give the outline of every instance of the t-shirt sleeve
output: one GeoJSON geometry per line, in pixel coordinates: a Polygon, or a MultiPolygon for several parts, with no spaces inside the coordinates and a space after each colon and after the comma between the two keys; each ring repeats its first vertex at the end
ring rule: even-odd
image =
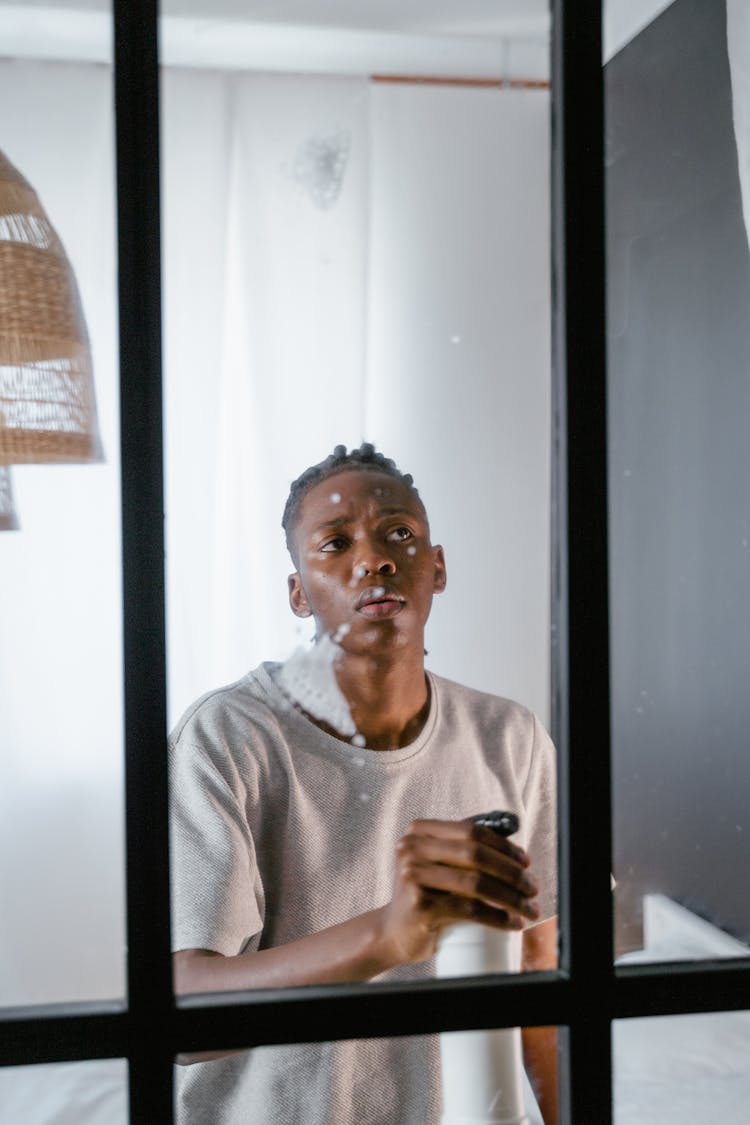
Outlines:
{"type": "Polygon", "coordinates": [[[257,865],[254,844],[244,811],[244,794],[229,756],[219,747],[192,742],[183,735],[177,743],[170,742],[170,849],[172,904],[172,950],[204,948],[229,956],[235,955],[258,943],[263,924],[264,908],[263,888],[257,865]]]}
{"type": "Polygon", "coordinates": [[[534,716],[532,745],[529,769],[523,791],[526,822],[528,826],[527,847],[532,863],[532,869],[540,887],[539,899],[540,922],[557,914],[557,809],[556,786],[556,759],[555,748],[549,735],[538,718],[534,716]]]}

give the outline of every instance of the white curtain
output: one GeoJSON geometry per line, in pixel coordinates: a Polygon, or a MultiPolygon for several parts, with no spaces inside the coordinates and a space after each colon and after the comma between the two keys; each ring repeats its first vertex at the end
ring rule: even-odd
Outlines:
{"type": "Polygon", "coordinates": [[[519,697],[545,714],[548,694],[549,414],[548,149],[546,95],[512,91],[418,88],[341,78],[170,73],[164,82],[167,407],[170,697],[173,718],[202,691],[233,679],[264,658],[282,658],[311,633],[287,609],[285,576],[290,568],[280,531],[280,516],[290,482],[305,466],[324,457],[337,442],[373,441],[413,473],[433,515],[433,529],[447,549],[452,590],[435,608],[428,643],[434,669],[484,688],[519,697]]]}
{"type": "MultiPolygon", "coordinates": [[[[520,699],[546,715],[548,690],[549,354],[548,101],[543,92],[409,88],[341,78],[180,72],[163,73],[164,320],[169,687],[171,721],[200,693],[241,675],[262,658],[284,658],[301,637],[286,602],[287,559],[279,523],[291,479],[339,442],[374,441],[415,476],[448,557],[449,591],[436,601],[427,641],[433,670],[520,699]]],[[[22,531],[0,534],[0,692],[4,783],[0,790],[0,853],[0,900],[9,905],[0,922],[0,1002],[9,1004],[110,996],[123,990],[122,700],[115,242],[111,73],[103,66],[0,61],[0,145],[35,187],[62,237],[76,272],[93,345],[98,404],[107,461],[102,466],[18,468],[13,479],[22,531]]]]}
{"type": "Polygon", "coordinates": [[[727,28],[728,50],[732,87],[733,115],[738,157],[738,166],[742,196],[745,224],[750,246],[750,6],[746,0],[727,0],[727,28]]]}

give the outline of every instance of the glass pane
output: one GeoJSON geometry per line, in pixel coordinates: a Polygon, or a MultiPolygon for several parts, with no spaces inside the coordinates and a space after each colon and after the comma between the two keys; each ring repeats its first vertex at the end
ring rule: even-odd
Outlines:
{"type": "Polygon", "coordinates": [[[333,28],[323,5],[286,5],[278,23],[270,5],[245,5],[247,20],[221,20],[213,3],[187,21],[178,2],[162,7],[165,262],[164,266],[171,709],[174,720],[201,691],[236,678],[263,659],[284,659],[300,641],[301,627],[288,610],[285,579],[290,567],[279,523],[291,480],[341,442],[373,441],[415,477],[449,557],[451,592],[434,611],[428,646],[432,667],[471,685],[518,699],[548,716],[549,392],[548,22],[545,11],[524,21],[506,19],[491,0],[440,18],[419,5],[371,6],[366,16],[340,6],[341,28],[333,28]]]}
{"type": "Polygon", "coordinates": [[[747,1099],[750,1088],[750,1011],[616,1021],[613,1027],[615,1125],[678,1125],[690,1120],[698,1125],[720,1121],[724,1125],[741,1125],[747,1118],[747,1099]]]}
{"type": "Polygon", "coordinates": [[[124,978],[121,612],[112,87],[109,59],[111,24],[108,6],[70,23],[68,12],[0,4],[4,59],[0,60],[0,103],[4,106],[1,150],[34,190],[45,213],[35,212],[30,193],[4,193],[0,230],[4,293],[0,378],[5,388],[4,410],[16,425],[28,406],[30,462],[44,457],[75,430],[79,415],[57,415],[72,389],[83,414],[89,387],[77,369],[82,339],[67,296],[52,227],[62,243],[75,278],[91,346],[95,405],[104,460],[94,464],[33,463],[10,465],[19,529],[1,534],[0,691],[3,783],[0,789],[0,898],[4,904],[0,948],[0,1004],[18,1004],[121,996],[124,978]],[[22,288],[33,277],[33,297],[22,288]],[[19,250],[29,273],[16,265],[19,250]]]}
{"type": "Polygon", "coordinates": [[[188,1125],[201,1119],[202,1107],[211,1106],[213,1113],[226,1112],[228,1118],[265,1122],[273,1118],[294,1125],[320,1125],[332,1121],[351,1121],[363,1125],[397,1122],[401,1125],[459,1125],[470,1121],[482,1125],[543,1125],[539,1106],[547,1096],[553,1105],[556,1098],[556,1032],[555,1028],[448,1033],[444,1035],[355,1040],[261,1048],[176,1067],[177,1125],[188,1125]]]}
{"type": "Polygon", "coordinates": [[[750,257],[747,232],[745,99],[746,37],[739,27],[741,5],[678,3],[648,5],[650,20],[625,17],[625,5],[609,4],[606,73],[609,338],[609,395],[615,859],[618,952],[642,948],[644,923],[663,903],[644,907],[644,895],[664,895],[720,931],[688,925],[699,946],[675,933],[673,954],[680,956],[736,955],[750,938],[750,906],[741,892],[748,858],[750,760],[746,754],[750,649],[750,531],[745,484],[748,470],[747,418],[750,407],[750,257]]]}
{"type": "Polygon", "coordinates": [[[128,1125],[128,1069],[126,1060],[112,1060],[0,1068],[0,1121],[9,1125],[22,1122],[26,1125],[116,1125],[128,1125]]]}
{"type": "MultiPolygon", "coordinates": [[[[339,7],[340,27],[322,5],[249,6],[231,21],[209,3],[186,19],[181,3],[164,4],[162,22],[166,458],[170,708],[175,732],[175,940],[178,949],[203,948],[231,957],[297,940],[384,907],[393,896],[395,844],[415,816],[453,821],[496,808],[516,811],[541,884],[542,918],[555,914],[554,755],[542,726],[549,713],[549,149],[548,18],[543,5],[522,20],[509,18],[491,1],[441,12],[413,4],[339,7]],[[414,476],[430,518],[430,542],[425,528],[388,527],[403,561],[341,561],[332,602],[308,596],[314,557],[333,572],[335,540],[306,555],[289,604],[287,577],[299,563],[288,556],[280,523],[292,480],[342,443],[351,448],[370,441],[414,476]],[[440,542],[450,578],[421,635],[430,600],[443,581],[442,557],[427,552],[440,542]],[[421,564],[426,582],[406,595],[398,582],[421,564]],[[492,694],[492,699],[461,690],[437,676],[492,694]],[[210,699],[179,718],[207,690],[210,699]],[[425,686],[424,649],[433,679],[425,686]],[[514,698],[539,716],[503,702],[514,698]]],[[[320,493],[324,523],[356,503],[346,490],[353,478],[368,478],[376,507],[414,493],[394,478],[346,472],[320,493]]],[[[374,976],[379,963],[336,970],[335,980],[374,976]]],[[[350,535],[357,552],[367,539],[359,526],[350,535]]],[[[295,971],[273,983],[306,983],[295,971]]]]}

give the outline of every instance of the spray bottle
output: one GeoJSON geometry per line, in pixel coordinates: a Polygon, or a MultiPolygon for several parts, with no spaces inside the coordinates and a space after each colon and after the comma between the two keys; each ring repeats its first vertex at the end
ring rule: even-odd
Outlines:
{"type": "MultiPolygon", "coordinates": [[[[519,1028],[506,1028],[500,1030],[455,1032],[440,1035],[443,1097],[442,1125],[530,1125],[524,1106],[521,1032],[519,1028]]],[[[436,972],[439,977],[469,976],[480,974],[516,972],[520,970],[521,936],[519,932],[504,932],[473,923],[452,926],[442,937],[436,960],[436,972]]],[[[490,827],[503,836],[510,836],[518,830],[519,822],[516,814],[497,811],[474,817],[474,822],[490,827]]]]}

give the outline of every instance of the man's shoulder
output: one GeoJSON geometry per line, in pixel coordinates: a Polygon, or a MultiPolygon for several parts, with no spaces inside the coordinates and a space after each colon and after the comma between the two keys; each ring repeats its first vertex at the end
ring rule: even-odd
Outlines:
{"type": "Polygon", "coordinates": [[[524,724],[534,724],[535,716],[532,710],[520,702],[504,696],[465,685],[430,672],[430,678],[441,705],[480,718],[486,717],[493,722],[502,719],[506,721],[514,721],[524,724]]]}
{"type": "Polygon", "coordinates": [[[264,663],[237,680],[206,692],[191,704],[176,723],[170,735],[170,744],[175,747],[184,740],[201,740],[212,733],[225,734],[239,723],[244,727],[257,721],[262,723],[274,714],[277,708],[272,677],[274,664],[264,663]]]}

